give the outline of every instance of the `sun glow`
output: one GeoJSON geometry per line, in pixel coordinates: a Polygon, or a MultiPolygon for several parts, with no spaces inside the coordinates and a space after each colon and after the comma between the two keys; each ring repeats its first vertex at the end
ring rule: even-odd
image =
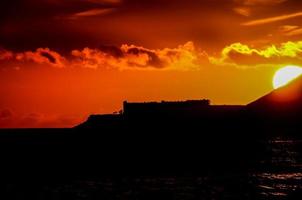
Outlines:
{"type": "Polygon", "coordinates": [[[297,66],[287,66],[278,70],[275,74],[273,78],[273,85],[274,89],[276,89],[280,87],[284,86],[301,75],[302,73],[302,68],[297,66]]]}

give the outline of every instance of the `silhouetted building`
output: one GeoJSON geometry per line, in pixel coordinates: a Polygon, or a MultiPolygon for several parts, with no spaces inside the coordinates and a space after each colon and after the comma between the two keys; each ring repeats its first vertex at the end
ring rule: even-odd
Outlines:
{"type": "Polygon", "coordinates": [[[136,118],[137,117],[149,117],[147,118],[154,116],[160,117],[167,116],[171,117],[177,115],[183,115],[188,114],[193,115],[199,113],[203,113],[207,111],[209,109],[210,105],[210,101],[206,99],[202,99],[204,100],[198,100],[176,101],[171,101],[151,102],[135,103],[124,101],[123,104],[123,115],[126,117],[136,118]]]}

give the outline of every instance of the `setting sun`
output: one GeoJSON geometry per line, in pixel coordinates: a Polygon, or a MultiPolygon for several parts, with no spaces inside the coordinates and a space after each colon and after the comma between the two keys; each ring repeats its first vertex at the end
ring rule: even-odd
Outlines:
{"type": "Polygon", "coordinates": [[[276,89],[283,86],[287,84],[302,74],[302,68],[297,66],[287,66],[278,70],[275,74],[273,80],[273,85],[274,89],[276,89]]]}

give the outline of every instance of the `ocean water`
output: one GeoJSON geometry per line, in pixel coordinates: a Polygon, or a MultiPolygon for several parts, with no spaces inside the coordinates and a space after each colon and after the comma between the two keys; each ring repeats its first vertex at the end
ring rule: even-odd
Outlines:
{"type": "Polygon", "coordinates": [[[213,200],[218,199],[270,199],[274,200],[293,199],[302,199],[302,140],[298,140],[278,137],[261,142],[265,147],[265,152],[260,157],[255,160],[257,167],[252,167],[246,170],[240,171],[233,170],[229,171],[218,171],[206,173],[202,175],[186,174],[174,176],[168,175],[136,176],[116,176],[112,175],[108,176],[94,177],[93,176],[69,179],[54,179],[50,181],[36,180],[36,181],[28,179],[16,181],[6,181],[1,184],[1,191],[2,199],[47,199],[51,200],[104,199],[123,199],[152,200],[163,199],[168,200],[177,199],[181,200],[200,199],[209,199],[213,200]]]}
{"type": "Polygon", "coordinates": [[[302,186],[302,156],[301,152],[302,144],[302,140],[287,139],[279,138],[274,138],[274,139],[267,141],[267,152],[271,155],[264,159],[259,161],[263,166],[261,171],[253,173],[250,175],[253,182],[258,189],[258,193],[263,197],[267,199],[277,199],[298,198],[302,198],[301,194],[302,186]]]}

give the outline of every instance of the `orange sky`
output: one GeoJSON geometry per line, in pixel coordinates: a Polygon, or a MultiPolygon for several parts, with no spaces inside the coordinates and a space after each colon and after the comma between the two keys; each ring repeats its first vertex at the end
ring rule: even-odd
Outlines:
{"type": "Polygon", "coordinates": [[[207,0],[203,1],[191,0],[186,1],[152,0],[147,1],[129,0],[75,0],[72,5],[68,0],[23,0],[14,3],[3,1],[0,6],[2,11],[0,16],[0,91],[2,95],[0,102],[0,127],[71,127],[83,121],[89,114],[110,113],[120,110],[123,100],[134,101],[150,101],[196,99],[209,98],[213,104],[245,104],[272,90],[272,76],[278,68],[291,64],[302,65],[302,18],[301,1],[287,0],[207,0]]]}

